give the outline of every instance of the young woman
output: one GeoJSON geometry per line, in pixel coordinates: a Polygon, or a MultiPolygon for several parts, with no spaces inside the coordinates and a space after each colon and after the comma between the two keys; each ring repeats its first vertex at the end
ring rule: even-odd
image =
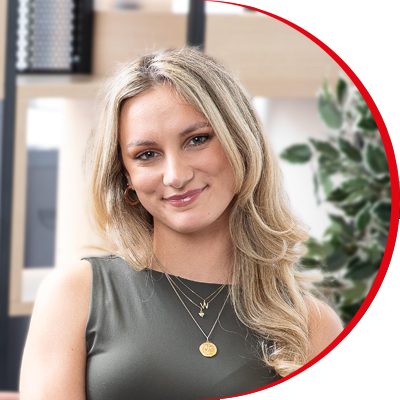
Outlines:
{"type": "Polygon", "coordinates": [[[238,81],[217,62],[196,50],[186,48],[152,53],[122,67],[103,90],[98,123],[89,145],[93,218],[112,256],[85,260],[65,270],[58,270],[42,284],[36,303],[24,355],[21,378],[22,399],[198,399],[230,396],[262,387],[299,368],[325,348],[341,331],[341,322],[330,308],[312,296],[307,276],[297,262],[307,235],[291,213],[282,190],[279,169],[248,96],[238,81]]]}

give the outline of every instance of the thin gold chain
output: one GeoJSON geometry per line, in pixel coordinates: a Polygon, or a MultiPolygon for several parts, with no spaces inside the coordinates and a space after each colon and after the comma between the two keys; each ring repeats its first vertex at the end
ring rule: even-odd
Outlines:
{"type": "MultiPolygon", "coordinates": [[[[183,285],[194,294],[199,298],[204,301],[207,301],[208,298],[212,296],[217,292],[223,289],[226,285],[224,284],[222,285],[218,288],[211,294],[208,297],[204,298],[199,295],[193,290],[189,287],[177,276],[176,275],[176,279],[178,279],[182,284],[183,285]]],[[[209,303],[213,300],[211,300],[207,302],[209,303]]],[[[213,299],[215,298],[214,296],[213,299]]]]}
{"type": "Polygon", "coordinates": [[[180,296],[179,295],[173,284],[171,283],[170,279],[171,279],[169,275],[164,271],[165,274],[168,280],[168,281],[175,292],[177,296],[188,313],[206,339],[207,343],[216,325],[217,321],[218,321],[227,301],[229,297],[229,292],[226,297],[222,307],[218,314],[218,315],[208,335],[205,334],[205,333],[191,313],[180,296]]]}
{"type": "Polygon", "coordinates": [[[209,309],[208,308],[208,305],[219,295],[225,286],[226,285],[222,285],[219,289],[218,287],[217,292],[218,293],[214,292],[211,294],[215,294],[215,296],[207,302],[205,301],[211,296],[209,296],[205,299],[203,299],[203,304],[200,303],[200,305],[196,304],[193,300],[188,297],[177,284],[177,283],[173,281],[172,277],[170,275],[171,281],[176,288],[180,291],[180,293],[184,295],[187,300],[188,300],[194,305],[200,309],[201,311],[205,308],[209,309]]]}
{"type": "MultiPolygon", "coordinates": [[[[197,307],[199,307],[201,313],[202,311],[203,313],[204,308],[208,309],[208,305],[218,296],[226,285],[227,284],[223,284],[212,293],[208,296],[205,298],[199,295],[193,290],[184,283],[179,277],[175,276],[175,278],[179,280],[183,285],[195,295],[203,301],[204,302],[200,304],[200,306],[187,296],[172,278],[170,275],[171,280],[173,284],[185,297],[188,300],[197,307]],[[209,300],[207,300],[211,297],[213,297],[209,300]]],[[[155,255],[154,253],[153,256],[159,266],[165,274],[167,274],[166,270],[155,255]]]]}
{"type": "MultiPolygon", "coordinates": [[[[153,255],[154,257],[157,262],[164,273],[167,279],[175,293],[190,316],[195,323],[206,339],[207,343],[209,341],[209,337],[210,337],[217,323],[229,297],[229,291],[222,306],[212,327],[208,335],[205,334],[205,333],[196,320],[190,311],[177,291],[174,285],[175,282],[173,282],[171,277],[170,276],[165,270],[161,263],[158,260],[154,254],[153,255]]],[[[221,288],[221,292],[222,290],[224,288],[221,288]]]]}

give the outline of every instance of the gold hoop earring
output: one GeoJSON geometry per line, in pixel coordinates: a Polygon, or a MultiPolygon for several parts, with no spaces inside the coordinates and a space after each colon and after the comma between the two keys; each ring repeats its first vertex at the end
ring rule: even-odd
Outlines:
{"type": "Polygon", "coordinates": [[[133,188],[129,185],[125,190],[124,195],[125,202],[130,205],[134,206],[140,203],[140,201],[139,199],[135,201],[131,201],[129,198],[129,191],[132,190],[135,192],[133,188]]]}

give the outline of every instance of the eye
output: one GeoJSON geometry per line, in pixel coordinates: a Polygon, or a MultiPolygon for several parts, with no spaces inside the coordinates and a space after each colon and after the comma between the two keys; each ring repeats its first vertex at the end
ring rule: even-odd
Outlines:
{"type": "Polygon", "coordinates": [[[209,135],[199,135],[192,137],[189,142],[190,145],[194,145],[195,146],[200,145],[208,141],[209,139],[209,135]]]}
{"type": "Polygon", "coordinates": [[[142,160],[147,160],[151,159],[155,157],[157,153],[153,151],[144,151],[146,152],[140,154],[135,158],[142,160]]]}

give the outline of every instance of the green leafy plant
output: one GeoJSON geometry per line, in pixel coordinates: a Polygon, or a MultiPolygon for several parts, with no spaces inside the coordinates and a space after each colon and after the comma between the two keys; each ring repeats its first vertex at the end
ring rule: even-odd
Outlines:
{"type": "Polygon", "coordinates": [[[324,281],[318,285],[320,290],[333,301],[341,317],[345,323],[349,322],[363,302],[371,286],[379,268],[383,256],[388,235],[391,211],[391,190],[388,164],[383,144],[375,121],[372,114],[360,93],[343,79],[339,79],[334,92],[325,81],[318,99],[318,109],[320,117],[328,129],[325,140],[309,139],[309,143],[295,144],[285,149],[281,154],[281,158],[293,164],[302,164],[309,163],[313,169],[314,189],[318,204],[322,202],[330,203],[335,211],[329,214],[331,222],[324,234],[323,240],[309,239],[306,244],[307,252],[301,260],[305,268],[320,268],[325,276],[324,281]]]}

